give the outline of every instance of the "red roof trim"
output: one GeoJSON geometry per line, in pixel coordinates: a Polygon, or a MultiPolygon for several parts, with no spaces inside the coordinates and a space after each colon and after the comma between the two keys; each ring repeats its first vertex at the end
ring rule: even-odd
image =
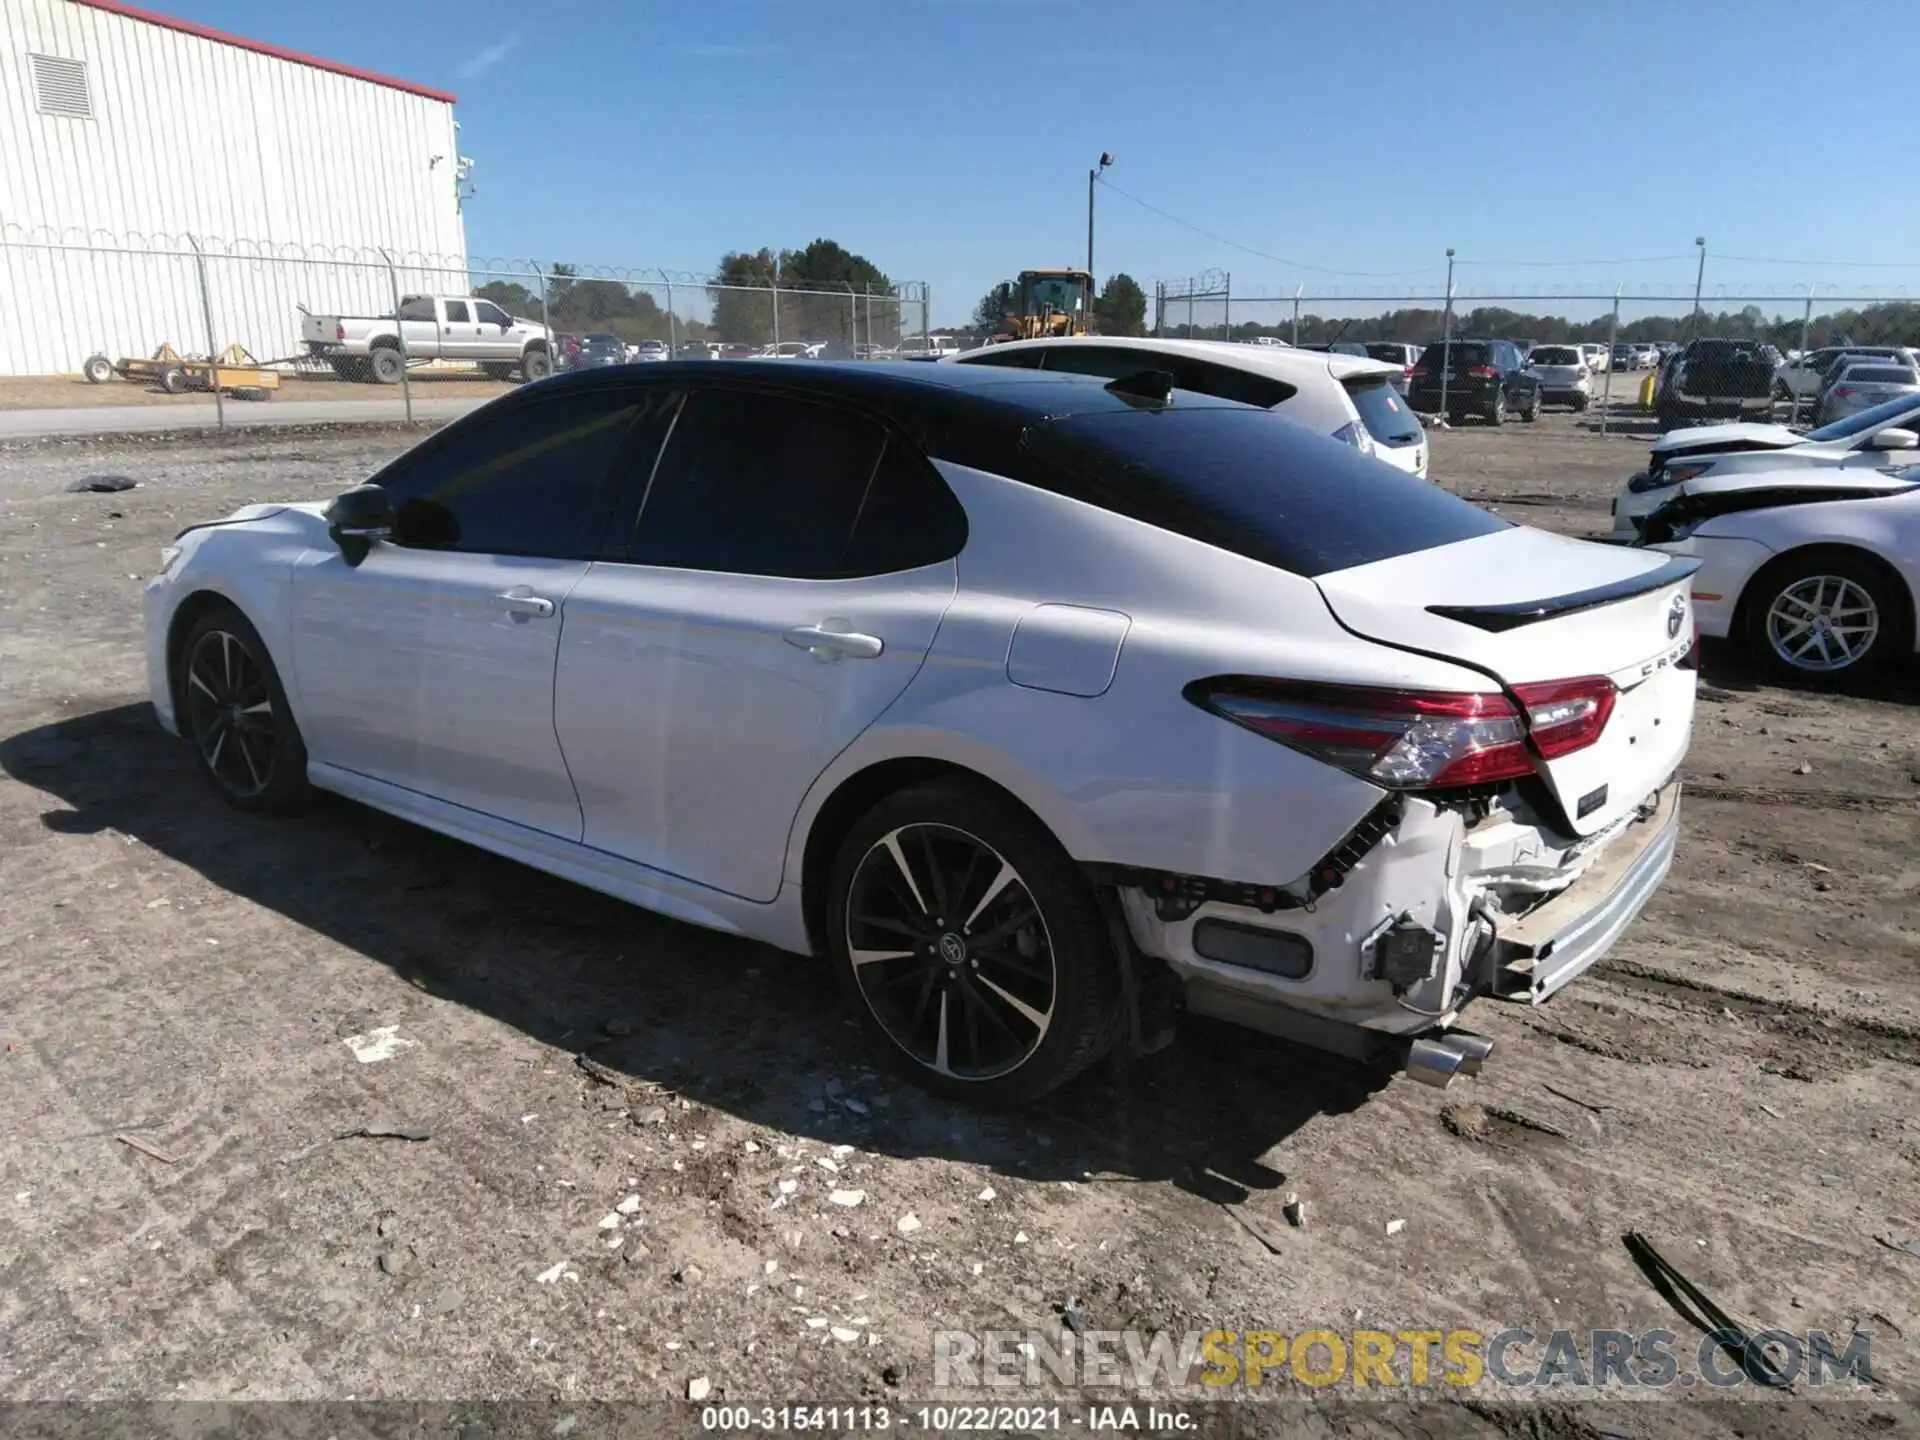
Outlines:
{"type": "Polygon", "coordinates": [[[90,8],[269,56],[399,90],[452,105],[457,102],[454,94],[263,42],[245,38],[192,22],[151,12],[114,0],[73,0],[90,8]]]}

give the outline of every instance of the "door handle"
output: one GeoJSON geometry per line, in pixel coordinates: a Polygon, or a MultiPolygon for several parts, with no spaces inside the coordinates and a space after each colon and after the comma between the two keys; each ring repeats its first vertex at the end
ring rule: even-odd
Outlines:
{"type": "Polygon", "coordinates": [[[787,643],[806,650],[818,660],[833,661],[843,658],[871,659],[879,657],[885,647],[879,637],[852,631],[848,621],[830,618],[817,625],[798,626],[785,632],[784,637],[787,643]]]}
{"type": "Polygon", "coordinates": [[[496,596],[506,612],[517,617],[551,617],[556,607],[551,599],[533,594],[528,586],[516,586],[496,596]]]}

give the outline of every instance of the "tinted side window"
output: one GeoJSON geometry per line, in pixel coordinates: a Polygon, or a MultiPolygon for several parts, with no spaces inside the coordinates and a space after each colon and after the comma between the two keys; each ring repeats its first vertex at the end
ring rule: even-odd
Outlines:
{"type": "Polygon", "coordinates": [[[1269,409],[1295,396],[1298,388],[1283,381],[1187,356],[1136,349],[1073,345],[1048,348],[1044,368],[1050,372],[1065,372],[1114,379],[1149,371],[1172,372],[1178,389],[1269,409]]]}
{"type": "Polygon", "coordinates": [[[682,408],[643,505],[631,558],[638,563],[689,569],[800,578],[843,576],[845,553],[887,436],[877,423],[813,401],[761,392],[715,388],[694,390],[682,408]]]}
{"type": "Polygon", "coordinates": [[[396,514],[396,541],[409,546],[488,554],[588,558],[607,513],[609,472],[639,409],[639,398],[629,391],[547,397],[478,416],[446,431],[381,474],[375,481],[389,490],[396,514]]]}
{"type": "Polygon", "coordinates": [[[445,303],[446,320],[450,323],[470,323],[469,311],[467,302],[450,300],[445,303]]]}
{"type": "Polygon", "coordinates": [[[935,470],[905,440],[891,436],[861,505],[841,566],[847,575],[875,575],[911,569],[952,558],[963,548],[968,533],[964,510],[935,470]]]}
{"type": "Polygon", "coordinates": [[[505,325],[509,323],[509,317],[498,307],[486,301],[480,301],[475,304],[476,319],[483,324],[505,325]]]}
{"type": "Polygon", "coordinates": [[[404,301],[400,308],[400,319],[405,320],[419,320],[432,321],[436,319],[434,303],[430,298],[414,297],[404,301]]]}

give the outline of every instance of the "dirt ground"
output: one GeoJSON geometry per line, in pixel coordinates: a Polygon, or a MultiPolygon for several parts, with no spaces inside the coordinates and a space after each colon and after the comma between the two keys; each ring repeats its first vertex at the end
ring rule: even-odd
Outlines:
{"type": "MultiPolygon", "coordinates": [[[[1171,1051],[1106,1068],[1035,1112],[991,1117],[949,1107],[871,1068],[821,966],[654,917],[340,801],[276,822],[224,809],[146,708],[138,595],[174,530],[252,501],[334,493],[408,442],[391,433],[25,447],[0,454],[0,1399],[521,1399],[563,1405],[708,1393],[712,1401],[912,1405],[932,1400],[935,1329],[1112,1329],[1673,1329],[1690,1357],[1700,1333],[1655,1292],[1620,1242],[1638,1229],[1723,1308],[1751,1326],[1870,1335],[1877,1385],[1738,1404],[1506,1408],[1498,1385],[1423,1411],[1425,1433],[1781,1435],[1910,1431],[1920,1309],[1920,686],[1909,676],[1868,695],[1775,689],[1710,649],[1674,874],[1607,963],[1538,1011],[1482,1003],[1470,1022],[1499,1043],[1483,1075],[1444,1093],[1228,1030],[1192,1026],[1171,1051]],[[104,473],[139,481],[123,494],[68,493],[69,482],[104,473]]],[[[1436,433],[1435,478],[1513,519],[1579,534],[1607,529],[1606,498],[1645,452],[1558,414],[1533,425],[1436,433]]],[[[1313,1415],[1322,1432],[1397,1433],[1411,1421],[1380,1406],[1313,1415]]],[[[1296,1399],[1316,1392],[1281,1374],[1262,1388],[1296,1399]]],[[[1213,1415],[1219,1433],[1254,1434],[1257,1421],[1213,1415]]],[[[1220,1398],[1198,1386],[1133,1401],[1220,1398]]],[[[994,1399],[1060,1399],[1052,1384],[994,1399]]]]}
{"type": "MultiPolygon", "coordinates": [[[[77,375],[57,376],[0,377],[0,410],[25,410],[162,405],[208,405],[212,397],[202,390],[170,395],[153,385],[119,379],[96,385],[77,375]]],[[[265,401],[230,401],[237,406],[235,424],[244,420],[245,409],[285,401],[398,399],[400,387],[344,381],[329,374],[283,376],[279,388],[265,401]]],[[[506,393],[517,382],[492,380],[476,371],[444,370],[413,371],[409,383],[416,398],[461,398],[506,393]]]]}

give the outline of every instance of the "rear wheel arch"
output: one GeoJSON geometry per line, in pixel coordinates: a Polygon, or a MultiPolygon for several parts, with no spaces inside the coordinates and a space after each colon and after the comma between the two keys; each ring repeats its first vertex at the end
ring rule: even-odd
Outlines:
{"type": "Polygon", "coordinates": [[[1765,605],[1770,597],[1764,593],[1778,578],[1822,559],[1844,559],[1877,574],[1888,587],[1890,595],[1899,608],[1892,618],[1898,628],[1899,653],[1911,652],[1915,641],[1916,599],[1912,589],[1899,570],[1873,551],[1847,542],[1824,541],[1800,545],[1771,557],[1751,576],[1741,590],[1729,628],[1729,635],[1742,642],[1749,633],[1754,605],[1765,605]]]}
{"type": "Polygon", "coordinates": [[[955,762],[928,757],[900,757],[871,764],[842,780],[813,815],[803,846],[801,872],[803,921],[810,950],[817,955],[828,954],[827,913],[831,873],[840,848],[855,825],[879,803],[894,794],[940,780],[962,780],[985,787],[1026,813],[1059,842],[1059,833],[1008,787],[975,770],[955,762]]]}

